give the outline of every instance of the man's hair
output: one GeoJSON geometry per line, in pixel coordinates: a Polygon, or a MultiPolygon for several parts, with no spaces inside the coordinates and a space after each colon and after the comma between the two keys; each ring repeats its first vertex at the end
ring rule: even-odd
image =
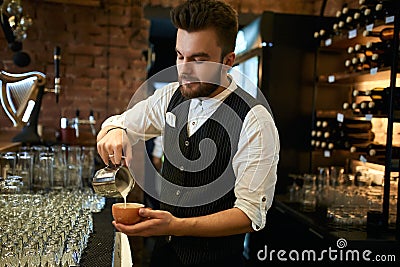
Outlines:
{"type": "Polygon", "coordinates": [[[171,20],[175,27],[189,32],[193,32],[210,28],[214,28],[218,37],[217,43],[222,49],[222,57],[229,53],[234,51],[238,29],[238,14],[230,5],[222,1],[216,0],[188,0],[171,10],[171,20]]]}

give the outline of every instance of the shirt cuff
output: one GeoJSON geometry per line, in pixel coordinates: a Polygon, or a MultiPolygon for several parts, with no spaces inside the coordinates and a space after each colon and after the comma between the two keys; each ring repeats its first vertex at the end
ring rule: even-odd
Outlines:
{"type": "Polygon", "coordinates": [[[121,115],[115,115],[108,118],[102,123],[101,128],[103,128],[107,126],[117,126],[124,127],[125,115],[123,114],[119,114],[121,115]]]}
{"type": "Polygon", "coordinates": [[[267,205],[267,198],[265,195],[261,195],[258,199],[258,203],[251,203],[243,199],[237,199],[235,203],[234,207],[238,208],[247,215],[252,222],[252,226],[253,230],[257,231],[261,230],[265,227],[266,221],[266,216],[267,210],[269,207],[267,205]]]}

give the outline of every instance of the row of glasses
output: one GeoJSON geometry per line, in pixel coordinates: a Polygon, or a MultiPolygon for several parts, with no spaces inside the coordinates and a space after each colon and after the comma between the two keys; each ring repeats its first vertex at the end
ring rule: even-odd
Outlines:
{"type": "Polygon", "coordinates": [[[22,147],[20,152],[6,152],[0,154],[0,193],[23,193],[59,190],[66,188],[70,189],[81,188],[85,186],[89,186],[95,170],[95,147],[54,145],[50,147],[40,146],[22,147]]]}
{"type": "MultiPolygon", "coordinates": [[[[365,172],[359,173],[356,175],[344,173],[344,168],[335,166],[329,167],[319,167],[316,174],[291,175],[293,182],[289,189],[289,200],[294,203],[299,203],[302,211],[309,212],[324,211],[331,226],[335,228],[352,227],[363,228],[367,222],[367,215],[369,211],[382,212],[383,198],[383,186],[371,183],[371,175],[365,172]]],[[[395,185],[391,185],[389,209],[389,224],[396,224],[397,181],[391,181],[395,185]]]]}
{"type": "Polygon", "coordinates": [[[0,267],[21,266],[69,266],[78,265],[83,251],[87,245],[89,237],[93,230],[92,210],[91,209],[92,204],[87,202],[96,198],[87,197],[97,195],[89,188],[81,189],[54,191],[43,194],[0,194],[0,238],[1,244],[0,251],[0,267]]]}

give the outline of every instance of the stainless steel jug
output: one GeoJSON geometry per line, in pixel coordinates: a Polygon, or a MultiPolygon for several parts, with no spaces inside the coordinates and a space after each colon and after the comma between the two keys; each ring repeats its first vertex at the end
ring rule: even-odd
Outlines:
{"type": "Polygon", "coordinates": [[[92,181],[92,185],[95,192],[100,195],[105,197],[114,198],[123,198],[123,194],[128,194],[133,188],[135,184],[135,180],[127,167],[123,165],[114,165],[110,162],[107,166],[97,171],[94,176],[92,181]]]}

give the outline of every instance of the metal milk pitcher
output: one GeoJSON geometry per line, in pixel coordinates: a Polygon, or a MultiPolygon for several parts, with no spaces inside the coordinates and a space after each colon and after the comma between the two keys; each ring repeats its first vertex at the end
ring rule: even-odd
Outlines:
{"type": "Polygon", "coordinates": [[[114,198],[122,198],[128,194],[133,188],[135,184],[135,180],[127,167],[123,165],[114,165],[111,163],[103,168],[98,170],[95,174],[92,181],[92,185],[94,190],[97,194],[105,197],[114,198]]]}

